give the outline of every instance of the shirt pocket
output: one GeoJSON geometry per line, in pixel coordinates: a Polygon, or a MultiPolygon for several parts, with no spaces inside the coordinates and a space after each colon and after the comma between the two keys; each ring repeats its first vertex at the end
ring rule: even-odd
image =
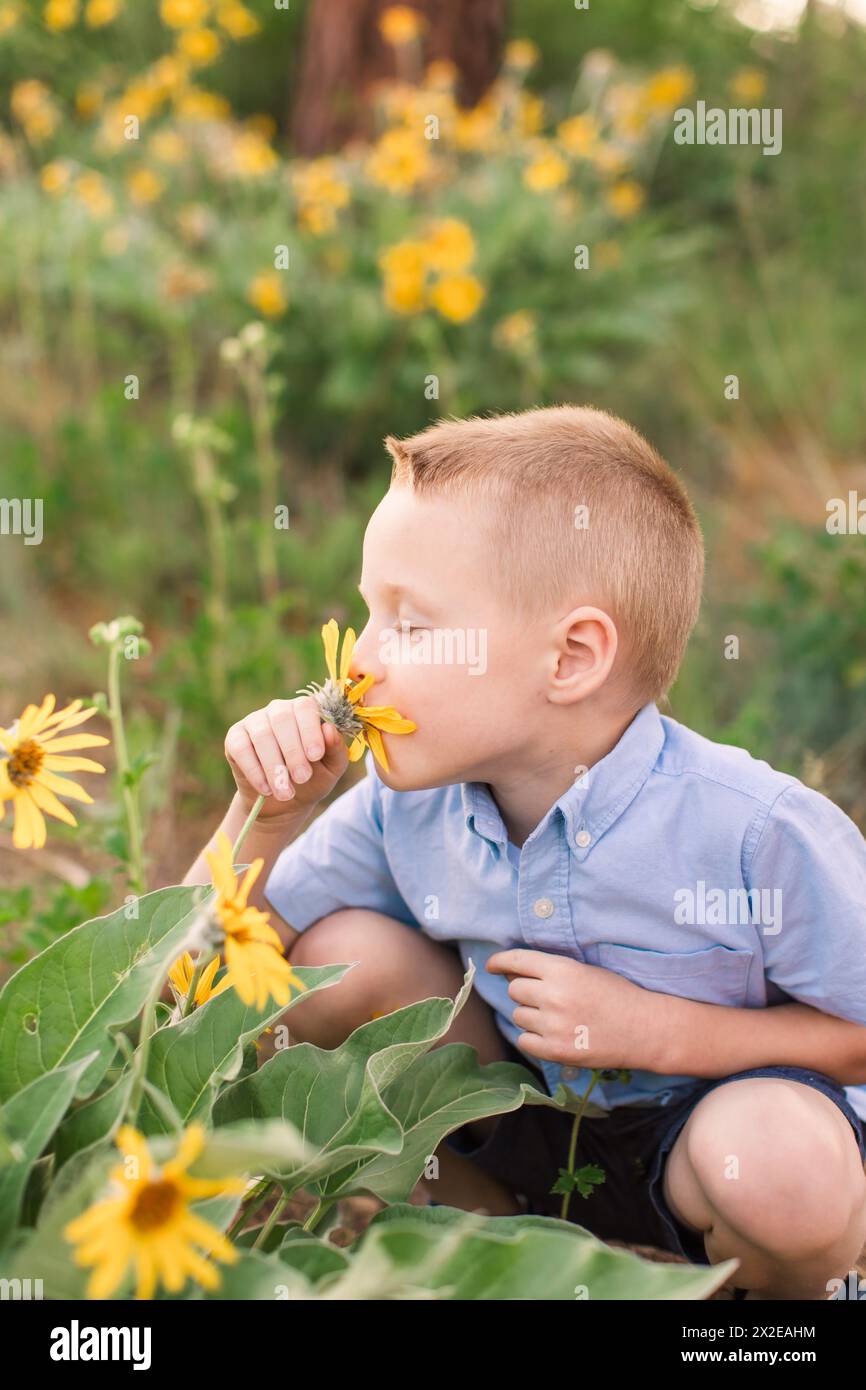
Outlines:
{"type": "Polygon", "coordinates": [[[755,954],[751,949],[734,949],[716,945],[685,953],[663,952],[611,943],[599,943],[597,949],[599,965],[622,975],[638,985],[655,991],[703,1002],[730,1005],[740,1007],[745,1005],[749,973],[755,954]]]}

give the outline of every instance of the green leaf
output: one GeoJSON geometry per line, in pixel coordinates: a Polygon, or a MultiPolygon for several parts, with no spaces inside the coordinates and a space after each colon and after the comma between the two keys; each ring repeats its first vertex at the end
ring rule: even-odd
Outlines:
{"type": "MultiPolygon", "coordinates": [[[[137,916],[129,916],[129,906],[84,923],[63,936],[13,975],[0,994],[0,1100],[5,1100],[41,1075],[94,1051],[97,1055],[80,1079],[78,1094],[83,1097],[94,1091],[116,1051],[111,1028],[137,1017],[153,984],[183,951],[198,911],[196,886],[161,889],[137,899],[137,916]]],[[[210,891],[199,905],[206,905],[210,891]]]]}
{"type": "Polygon", "coordinates": [[[586,1198],[590,1196],[596,1186],[604,1182],[606,1177],[605,1171],[596,1165],[588,1164],[573,1172],[563,1168],[558,1169],[559,1175],[551,1189],[551,1193],[565,1195],[577,1191],[582,1197],[586,1198]]]}
{"type": "MultiPolygon", "coordinates": [[[[253,1124],[245,1121],[226,1125],[207,1133],[202,1151],[188,1171],[194,1177],[215,1178],[230,1175],[276,1173],[291,1175],[301,1166],[313,1161],[316,1151],[290,1123],[277,1119],[253,1124]]],[[[157,1162],[163,1162],[174,1154],[177,1146],[176,1136],[158,1136],[150,1141],[150,1149],[157,1162]]],[[[233,1198],[235,1208],[239,1199],[233,1198]]]]}
{"type": "Polygon", "coordinates": [[[331,1199],[354,1192],[371,1192],[391,1200],[407,1197],[423,1171],[427,1159],[445,1134],[474,1119],[515,1109],[530,1095],[539,1095],[533,1075],[517,1064],[502,1062],[479,1067],[475,1049],[466,1044],[448,1044],[430,1051],[434,1043],[446,1034],[470,991],[475,969],[471,965],[456,1000],[430,998],[360,1026],[338,1049],[324,1050],[307,1043],[294,1045],[268,1060],[257,1072],[225,1090],[214,1105],[213,1118],[217,1126],[243,1118],[279,1117],[292,1123],[318,1150],[315,1160],[294,1174],[293,1185],[311,1187],[318,1195],[331,1199]]]}
{"type": "Polygon", "coordinates": [[[106,1090],[78,1105],[67,1114],[57,1132],[55,1147],[55,1162],[57,1169],[61,1168],[74,1154],[104,1139],[112,1138],[122,1120],[129,1097],[132,1081],[132,1073],[128,1069],[106,1090]]]}
{"type": "MultiPolygon", "coordinates": [[[[263,1012],[244,1004],[233,988],[227,989],[177,1023],[161,1029],[152,1037],[146,1077],[172,1101],[185,1124],[194,1119],[207,1120],[214,1100],[221,1084],[238,1076],[242,1068],[244,1046],[301,999],[338,982],[350,967],[344,964],[321,967],[299,967],[296,973],[307,986],[306,991],[294,993],[288,1005],[276,1005],[263,1012]]],[[[139,1126],[145,1134],[164,1133],[168,1126],[146,1095],[139,1117],[139,1126]]]]}
{"type": "Polygon", "coordinates": [[[15,1155],[14,1161],[0,1168],[0,1247],[8,1241],[15,1227],[30,1172],[59,1124],[73,1097],[78,1080],[93,1058],[91,1054],[36,1079],[5,1103],[0,1111],[0,1123],[15,1155]]]}

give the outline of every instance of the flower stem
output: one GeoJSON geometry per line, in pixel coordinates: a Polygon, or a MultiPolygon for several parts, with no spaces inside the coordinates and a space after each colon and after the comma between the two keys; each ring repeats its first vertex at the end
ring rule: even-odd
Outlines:
{"type": "MultiPolygon", "coordinates": [[[[591,1083],[582,1097],[580,1106],[575,1115],[571,1134],[567,1164],[568,1173],[573,1174],[579,1126],[585,1110],[590,1094],[600,1077],[600,1071],[594,1069],[591,1083]]],[[[571,1192],[566,1192],[563,1196],[561,1207],[561,1219],[566,1221],[570,1202],[571,1192]]]]}
{"type": "Polygon", "coordinates": [[[226,1232],[227,1239],[233,1239],[239,1231],[254,1205],[258,1204],[272,1186],[276,1186],[269,1177],[264,1177],[242,1197],[239,1210],[226,1232]]]}
{"type": "Polygon", "coordinates": [[[236,863],[241,849],[252,826],[258,816],[265,799],[265,795],[259,795],[252,808],[232,848],[232,862],[236,863]]]}
{"type": "Polygon", "coordinates": [[[284,1193],[275,1204],[265,1224],[253,1244],[253,1249],[262,1248],[266,1241],[276,1222],[279,1215],[282,1211],[289,1200],[288,1195],[284,1193]]]}
{"type": "Polygon", "coordinates": [[[303,1224],[303,1231],[312,1232],[319,1225],[333,1205],[336,1199],[320,1198],[306,1219],[303,1224]]]}
{"type": "Polygon", "coordinates": [[[130,1124],[138,1125],[138,1113],[143,1096],[151,1037],[155,1029],[155,1017],[156,1007],[164,982],[163,971],[158,971],[143,1008],[139,1035],[139,1044],[133,1060],[133,1079],[127,1106],[127,1119],[130,1124]]]}
{"type": "Polygon", "coordinates": [[[111,643],[109,654],[108,675],[108,714],[113,734],[118,776],[120,783],[128,831],[128,865],[130,886],[138,896],[146,891],[142,829],[139,800],[138,783],[131,784],[131,770],[125,732],[120,691],[120,667],[122,640],[111,643]]]}

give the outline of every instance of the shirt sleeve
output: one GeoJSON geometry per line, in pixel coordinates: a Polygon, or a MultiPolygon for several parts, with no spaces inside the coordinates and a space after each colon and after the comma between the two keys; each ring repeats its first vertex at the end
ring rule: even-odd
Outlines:
{"type": "Polygon", "coordinates": [[[383,828],[382,786],[374,767],[372,753],[366,753],[366,776],[336,799],[278,856],[265,885],[264,897],[290,926],[300,933],[325,915],[346,907],[358,907],[376,910],[413,926],[418,925],[395,884],[384,847],[383,828]]]}
{"type": "Polygon", "coordinates": [[[827,797],[796,782],[780,794],[767,817],[753,853],[746,878],[746,888],[762,895],[754,898],[752,916],[762,940],[766,975],[795,1000],[866,1026],[866,842],[853,821],[827,797]]]}

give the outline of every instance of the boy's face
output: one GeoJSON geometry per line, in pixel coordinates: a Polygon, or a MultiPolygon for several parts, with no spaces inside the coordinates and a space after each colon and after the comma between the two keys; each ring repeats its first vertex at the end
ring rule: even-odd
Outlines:
{"type": "Polygon", "coordinates": [[[543,625],[522,624],[499,600],[488,558],[489,543],[478,523],[477,504],[463,498],[418,497],[410,487],[392,487],[371,517],[364,540],[361,591],[371,613],[355,647],[351,675],[373,674],[377,679],[364,698],[365,704],[391,706],[418,726],[410,735],[383,734],[390,772],[377,768],[383,783],[396,790],[420,789],[473,780],[493,781],[498,774],[515,771],[514,762],[537,738],[545,694],[545,674],[555,666],[550,638],[543,625]]]}

